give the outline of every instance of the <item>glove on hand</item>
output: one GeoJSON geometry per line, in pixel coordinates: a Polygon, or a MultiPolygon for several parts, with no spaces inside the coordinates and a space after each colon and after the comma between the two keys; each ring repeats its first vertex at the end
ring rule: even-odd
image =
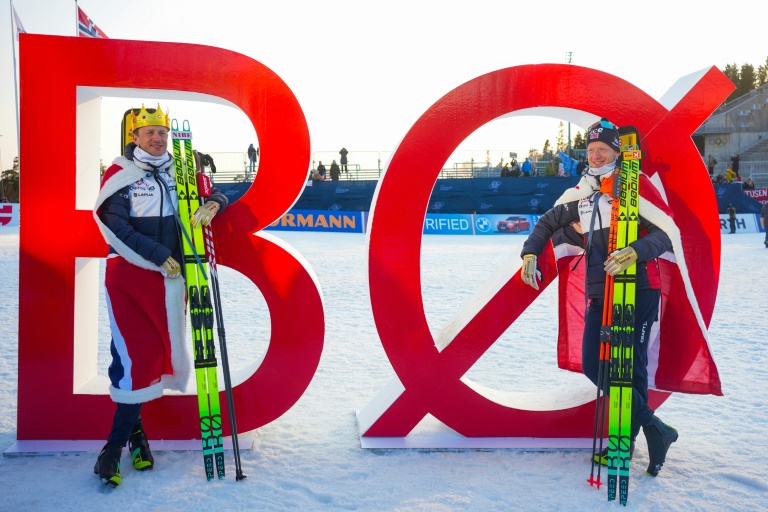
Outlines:
{"type": "Polygon", "coordinates": [[[537,264],[537,256],[533,254],[527,254],[523,256],[523,265],[521,271],[521,276],[524,283],[527,284],[537,290],[540,290],[536,279],[541,280],[541,273],[538,269],[537,264]]]}
{"type": "Polygon", "coordinates": [[[220,206],[218,202],[210,201],[198,208],[191,218],[190,221],[193,227],[197,227],[202,223],[203,226],[207,226],[219,210],[220,206]]]}
{"type": "Polygon", "coordinates": [[[172,278],[176,278],[180,276],[181,269],[179,264],[175,259],[169,256],[167,260],[161,265],[161,272],[164,277],[172,278]]]}
{"type": "Polygon", "coordinates": [[[627,246],[610,254],[604,265],[605,270],[608,275],[613,276],[623,271],[636,262],[638,258],[638,254],[631,246],[627,246]]]}

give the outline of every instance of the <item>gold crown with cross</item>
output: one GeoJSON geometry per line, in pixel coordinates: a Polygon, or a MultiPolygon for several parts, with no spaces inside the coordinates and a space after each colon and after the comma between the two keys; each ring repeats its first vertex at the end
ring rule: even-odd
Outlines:
{"type": "Polygon", "coordinates": [[[168,115],[161,110],[159,102],[156,109],[145,109],[143,102],[142,107],[137,115],[134,110],[132,113],[132,131],[145,126],[163,126],[170,129],[170,121],[168,115]]]}

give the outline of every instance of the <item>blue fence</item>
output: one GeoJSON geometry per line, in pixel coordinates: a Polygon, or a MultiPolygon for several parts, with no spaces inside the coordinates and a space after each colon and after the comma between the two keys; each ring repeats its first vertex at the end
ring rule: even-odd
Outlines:
{"type": "MultiPolygon", "coordinates": [[[[427,208],[427,213],[458,214],[505,214],[509,212],[524,214],[542,214],[551,208],[564,191],[578,183],[578,177],[530,177],[518,178],[438,179],[433,189],[427,208]]],[[[358,212],[370,211],[371,203],[378,181],[373,180],[335,182],[331,181],[313,182],[305,187],[293,209],[299,210],[314,210],[358,212]]],[[[740,184],[716,184],[714,188],[717,199],[719,213],[725,213],[728,205],[732,204],[738,213],[760,213],[762,204],[743,193],[740,184]]],[[[228,196],[232,203],[247,191],[252,183],[216,183],[217,187],[228,196]]]]}

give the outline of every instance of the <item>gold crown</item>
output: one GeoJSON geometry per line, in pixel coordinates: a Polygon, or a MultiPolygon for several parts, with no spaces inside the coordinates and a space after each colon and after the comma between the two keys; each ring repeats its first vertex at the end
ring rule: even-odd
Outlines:
{"type": "Polygon", "coordinates": [[[164,114],[160,107],[159,102],[156,110],[155,108],[152,112],[146,110],[143,103],[138,115],[132,110],[132,131],[145,126],[163,126],[170,129],[170,122],[167,114],[164,114]]]}

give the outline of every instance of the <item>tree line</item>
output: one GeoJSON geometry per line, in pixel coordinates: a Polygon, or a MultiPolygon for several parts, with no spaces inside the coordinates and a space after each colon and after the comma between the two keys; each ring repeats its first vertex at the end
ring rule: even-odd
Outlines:
{"type": "MultiPolygon", "coordinates": [[[[764,63],[756,68],[751,64],[743,64],[739,66],[735,63],[726,65],[721,71],[736,85],[736,89],[723,102],[727,103],[748,93],[768,83],[768,56],[764,63]]],[[[549,139],[546,140],[541,152],[534,148],[529,149],[529,157],[533,160],[548,160],[552,159],[559,160],[555,154],[561,151],[567,153],[567,139],[564,135],[564,125],[561,121],[559,128],[554,152],[549,139]]],[[[575,150],[586,150],[585,134],[577,131],[570,147],[575,150]]]]}

